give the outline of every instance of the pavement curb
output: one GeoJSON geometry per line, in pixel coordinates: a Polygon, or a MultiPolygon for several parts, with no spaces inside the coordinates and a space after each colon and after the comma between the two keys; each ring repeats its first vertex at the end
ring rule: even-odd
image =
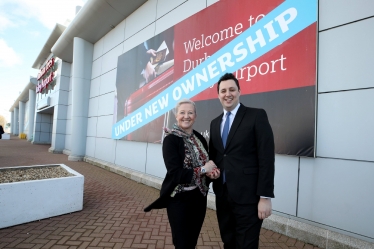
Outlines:
{"type": "Polygon", "coordinates": [[[280,215],[272,214],[270,217],[264,220],[262,227],[269,230],[285,235],[289,237],[294,238],[307,243],[315,245],[321,248],[332,249],[350,248],[355,249],[374,249],[374,243],[372,243],[362,240],[346,235],[336,232],[299,221],[281,216],[280,215]]]}
{"type": "MultiPolygon", "coordinates": [[[[95,158],[89,157],[85,156],[87,157],[84,157],[84,161],[91,164],[107,170],[112,172],[123,176],[127,178],[143,184],[157,189],[160,190],[162,185],[163,179],[158,177],[147,174],[124,167],[113,164],[105,161],[99,160],[95,158]]],[[[213,210],[216,210],[215,201],[215,195],[210,193],[208,194],[207,207],[213,210]]]]}
{"type": "MultiPolygon", "coordinates": [[[[321,248],[332,249],[348,248],[357,249],[374,249],[374,243],[372,243],[339,233],[299,221],[274,214],[272,214],[269,218],[265,219],[262,226],[264,228],[310,244],[316,245],[321,248]]],[[[124,167],[90,157],[84,157],[84,161],[88,163],[99,167],[120,175],[137,182],[160,190],[162,185],[163,179],[124,167]]],[[[216,211],[215,202],[215,198],[214,194],[209,193],[207,207],[216,211]]]]}

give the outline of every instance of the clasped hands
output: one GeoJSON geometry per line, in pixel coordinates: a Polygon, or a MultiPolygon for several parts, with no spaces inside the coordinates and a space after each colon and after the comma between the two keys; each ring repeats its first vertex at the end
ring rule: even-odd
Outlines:
{"type": "Polygon", "coordinates": [[[210,160],[202,167],[204,167],[206,172],[206,176],[212,179],[216,179],[220,177],[220,170],[215,164],[212,160],[210,160]]]}

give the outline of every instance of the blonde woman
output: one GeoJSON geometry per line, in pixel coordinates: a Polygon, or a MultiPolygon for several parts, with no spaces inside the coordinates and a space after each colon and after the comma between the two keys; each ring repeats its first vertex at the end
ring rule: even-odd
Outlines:
{"type": "Polygon", "coordinates": [[[175,108],[176,122],[171,130],[166,130],[167,135],[164,140],[162,149],[164,161],[167,171],[160,193],[160,197],[143,211],[149,212],[152,209],[166,208],[171,228],[174,245],[176,249],[192,249],[196,247],[198,237],[205,217],[207,200],[207,195],[210,178],[219,178],[219,171],[213,161],[209,161],[207,142],[201,134],[193,129],[193,125],[197,116],[196,111],[195,102],[185,99],[178,102],[175,108]]]}

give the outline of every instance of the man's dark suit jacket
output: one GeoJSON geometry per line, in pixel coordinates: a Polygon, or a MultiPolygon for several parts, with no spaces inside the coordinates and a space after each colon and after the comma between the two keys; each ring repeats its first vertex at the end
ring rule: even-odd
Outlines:
{"type": "Polygon", "coordinates": [[[217,196],[221,196],[223,187],[222,178],[222,173],[225,169],[227,189],[229,195],[237,204],[249,204],[258,203],[260,196],[270,197],[274,197],[274,173],[275,169],[274,164],[275,157],[273,132],[269,123],[266,112],[262,109],[249,108],[241,104],[236,114],[229,132],[226,144],[226,148],[223,147],[220,128],[222,120],[223,114],[214,119],[211,123],[210,128],[209,155],[221,171],[221,177],[213,181],[213,190],[217,196]]]}

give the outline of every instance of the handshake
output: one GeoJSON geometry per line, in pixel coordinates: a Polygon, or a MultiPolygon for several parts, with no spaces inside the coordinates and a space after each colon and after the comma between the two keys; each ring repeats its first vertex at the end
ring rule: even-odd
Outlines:
{"type": "Polygon", "coordinates": [[[202,168],[206,169],[205,170],[206,176],[212,179],[216,179],[220,177],[220,169],[215,165],[213,161],[209,160],[202,168]]]}

